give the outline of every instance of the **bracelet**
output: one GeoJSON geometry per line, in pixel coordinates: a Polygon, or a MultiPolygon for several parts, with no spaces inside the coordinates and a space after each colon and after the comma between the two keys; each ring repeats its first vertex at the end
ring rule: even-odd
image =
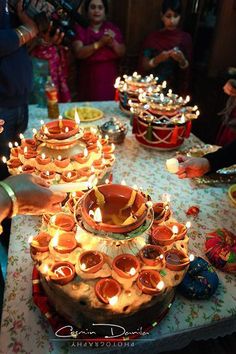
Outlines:
{"type": "Polygon", "coordinates": [[[17,198],[14,192],[10,186],[7,183],[0,181],[0,187],[2,187],[5,191],[11,200],[12,204],[12,211],[10,215],[10,217],[14,217],[18,212],[18,207],[17,198]]]}
{"type": "Polygon", "coordinates": [[[24,45],[26,41],[24,35],[19,28],[16,28],[15,31],[17,33],[20,43],[20,45],[24,45]]]}

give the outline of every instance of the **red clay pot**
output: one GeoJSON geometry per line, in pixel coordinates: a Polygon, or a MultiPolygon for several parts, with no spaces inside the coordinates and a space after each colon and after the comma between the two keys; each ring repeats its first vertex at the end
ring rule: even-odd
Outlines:
{"type": "Polygon", "coordinates": [[[136,216],[136,220],[132,223],[126,225],[122,225],[109,224],[107,218],[110,214],[119,215],[121,209],[126,206],[131,196],[133,190],[131,187],[122,185],[114,184],[105,184],[98,187],[98,189],[103,195],[105,199],[105,204],[102,210],[102,219],[103,221],[99,223],[94,221],[93,217],[89,216],[89,211],[94,210],[98,207],[97,201],[94,189],[90,190],[84,197],[81,204],[82,210],[82,218],[92,229],[100,231],[104,231],[112,233],[126,233],[136,229],[143,224],[147,216],[148,209],[146,205],[143,212],[139,216],[137,213],[141,206],[147,202],[147,198],[140,192],[138,190],[132,207],[127,208],[122,214],[124,221],[129,217],[131,213],[136,216]]]}
{"type": "Polygon", "coordinates": [[[159,272],[155,271],[156,270],[148,269],[150,270],[145,270],[141,271],[137,279],[137,285],[142,292],[146,294],[152,295],[156,295],[162,292],[164,287],[160,282],[163,282],[159,272]],[[161,288],[157,288],[158,283],[159,284],[161,285],[161,288]]]}
{"type": "Polygon", "coordinates": [[[51,270],[52,273],[54,273],[54,274],[50,274],[50,279],[54,282],[61,285],[64,285],[68,283],[74,279],[75,275],[75,268],[72,263],[66,262],[58,262],[54,264],[51,270]]]}
{"type": "Polygon", "coordinates": [[[63,140],[71,137],[78,133],[80,129],[77,123],[71,120],[65,120],[61,119],[63,120],[56,120],[45,124],[44,126],[47,128],[48,132],[46,131],[42,128],[41,129],[44,135],[45,135],[50,139],[52,139],[63,140]],[[65,131],[66,126],[69,130],[70,131],[66,132],[65,131]]]}
{"type": "Polygon", "coordinates": [[[149,266],[155,266],[162,263],[164,259],[164,253],[161,247],[160,247],[156,245],[146,245],[139,251],[139,255],[143,263],[149,266]],[[163,256],[160,258],[161,254],[163,256]]]}
{"type": "Polygon", "coordinates": [[[140,268],[140,263],[137,257],[133,255],[129,254],[122,254],[117,256],[113,259],[112,266],[112,267],[114,270],[120,277],[129,279],[130,278],[131,278],[137,274],[140,268]],[[135,270],[135,273],[130,273],[131,268],[133,270],[135,270]]]}
{"type": "Polygon", "coordinates": [[[39,234],[34,237],[31,243],[31,247],[37,252],[47,252],[49,249],[49,243],[51,239],[51,235],[45,232],[40,232],[39,234]]]}
{"type": "Polygon", "coordinates": [[[121,287],[119,283],[114,279],[110,278],[103,278],[98,281],[95,286],[95,292],[99,300],[106,304],[108,304],[110,299],[116,296],[118,297],[120,295],[121,291],[121,287]]]}
{"type": "Polygon", "coordinates": [[[179,250],[175,249],[171,249],[165,252],[166,267],[171,270],[175,271],[179,271],[183,270],[189,265],[190,261],[188,256],[186,256],[186,254],[179,250]]]}
{"type": "Polygon", "coordinates": [[[86,273],[95,273],[101,269],[104,263],[104,258],[102,253],[97,251],[85,251],[80,255],[79,260],[81,270],[86,273]]]}

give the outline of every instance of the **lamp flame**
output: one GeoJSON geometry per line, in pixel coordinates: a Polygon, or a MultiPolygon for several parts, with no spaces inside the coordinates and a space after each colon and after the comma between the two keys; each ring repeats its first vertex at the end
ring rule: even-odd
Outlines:
{"type": "Polygon", "coordinates": [[[99,207],[97,208],[96,209],[94,213],[94,221],[97,222],[102,222],[102,216],[100,208],[99,207]]]}

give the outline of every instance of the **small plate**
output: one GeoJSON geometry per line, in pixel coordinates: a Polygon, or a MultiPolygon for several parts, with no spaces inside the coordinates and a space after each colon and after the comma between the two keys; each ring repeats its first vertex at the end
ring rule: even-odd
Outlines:
{"type": "Polygon", "coordinates": [[[103,112],[100,110],[96,108],[90,107],[74,107],[64,112],[64,116],[65,118],[74,120],[75,116],[75,111],[77,111],[79,118],[81,122],[89,122],[97,120],[102,118],[103,116],[103,112]]]}
{"type": "Polygon", "coordinates": [[[236,206],[236,184],[233,184],[228,190],[228,195],[231,201],[232,201],[235,206],[236,206]]]}

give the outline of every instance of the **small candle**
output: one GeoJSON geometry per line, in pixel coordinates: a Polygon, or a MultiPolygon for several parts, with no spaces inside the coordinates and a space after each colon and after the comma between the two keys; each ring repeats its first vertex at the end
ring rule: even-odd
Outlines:
{"type": "Polygon", "coordinates": [[[179,168],[179,163],[177,159],[175,158],[170,158],[172,159],[167,159],[166,162],[166,166],[167,170],[171,173],[175,173],[178,172],[179,168]]]}

